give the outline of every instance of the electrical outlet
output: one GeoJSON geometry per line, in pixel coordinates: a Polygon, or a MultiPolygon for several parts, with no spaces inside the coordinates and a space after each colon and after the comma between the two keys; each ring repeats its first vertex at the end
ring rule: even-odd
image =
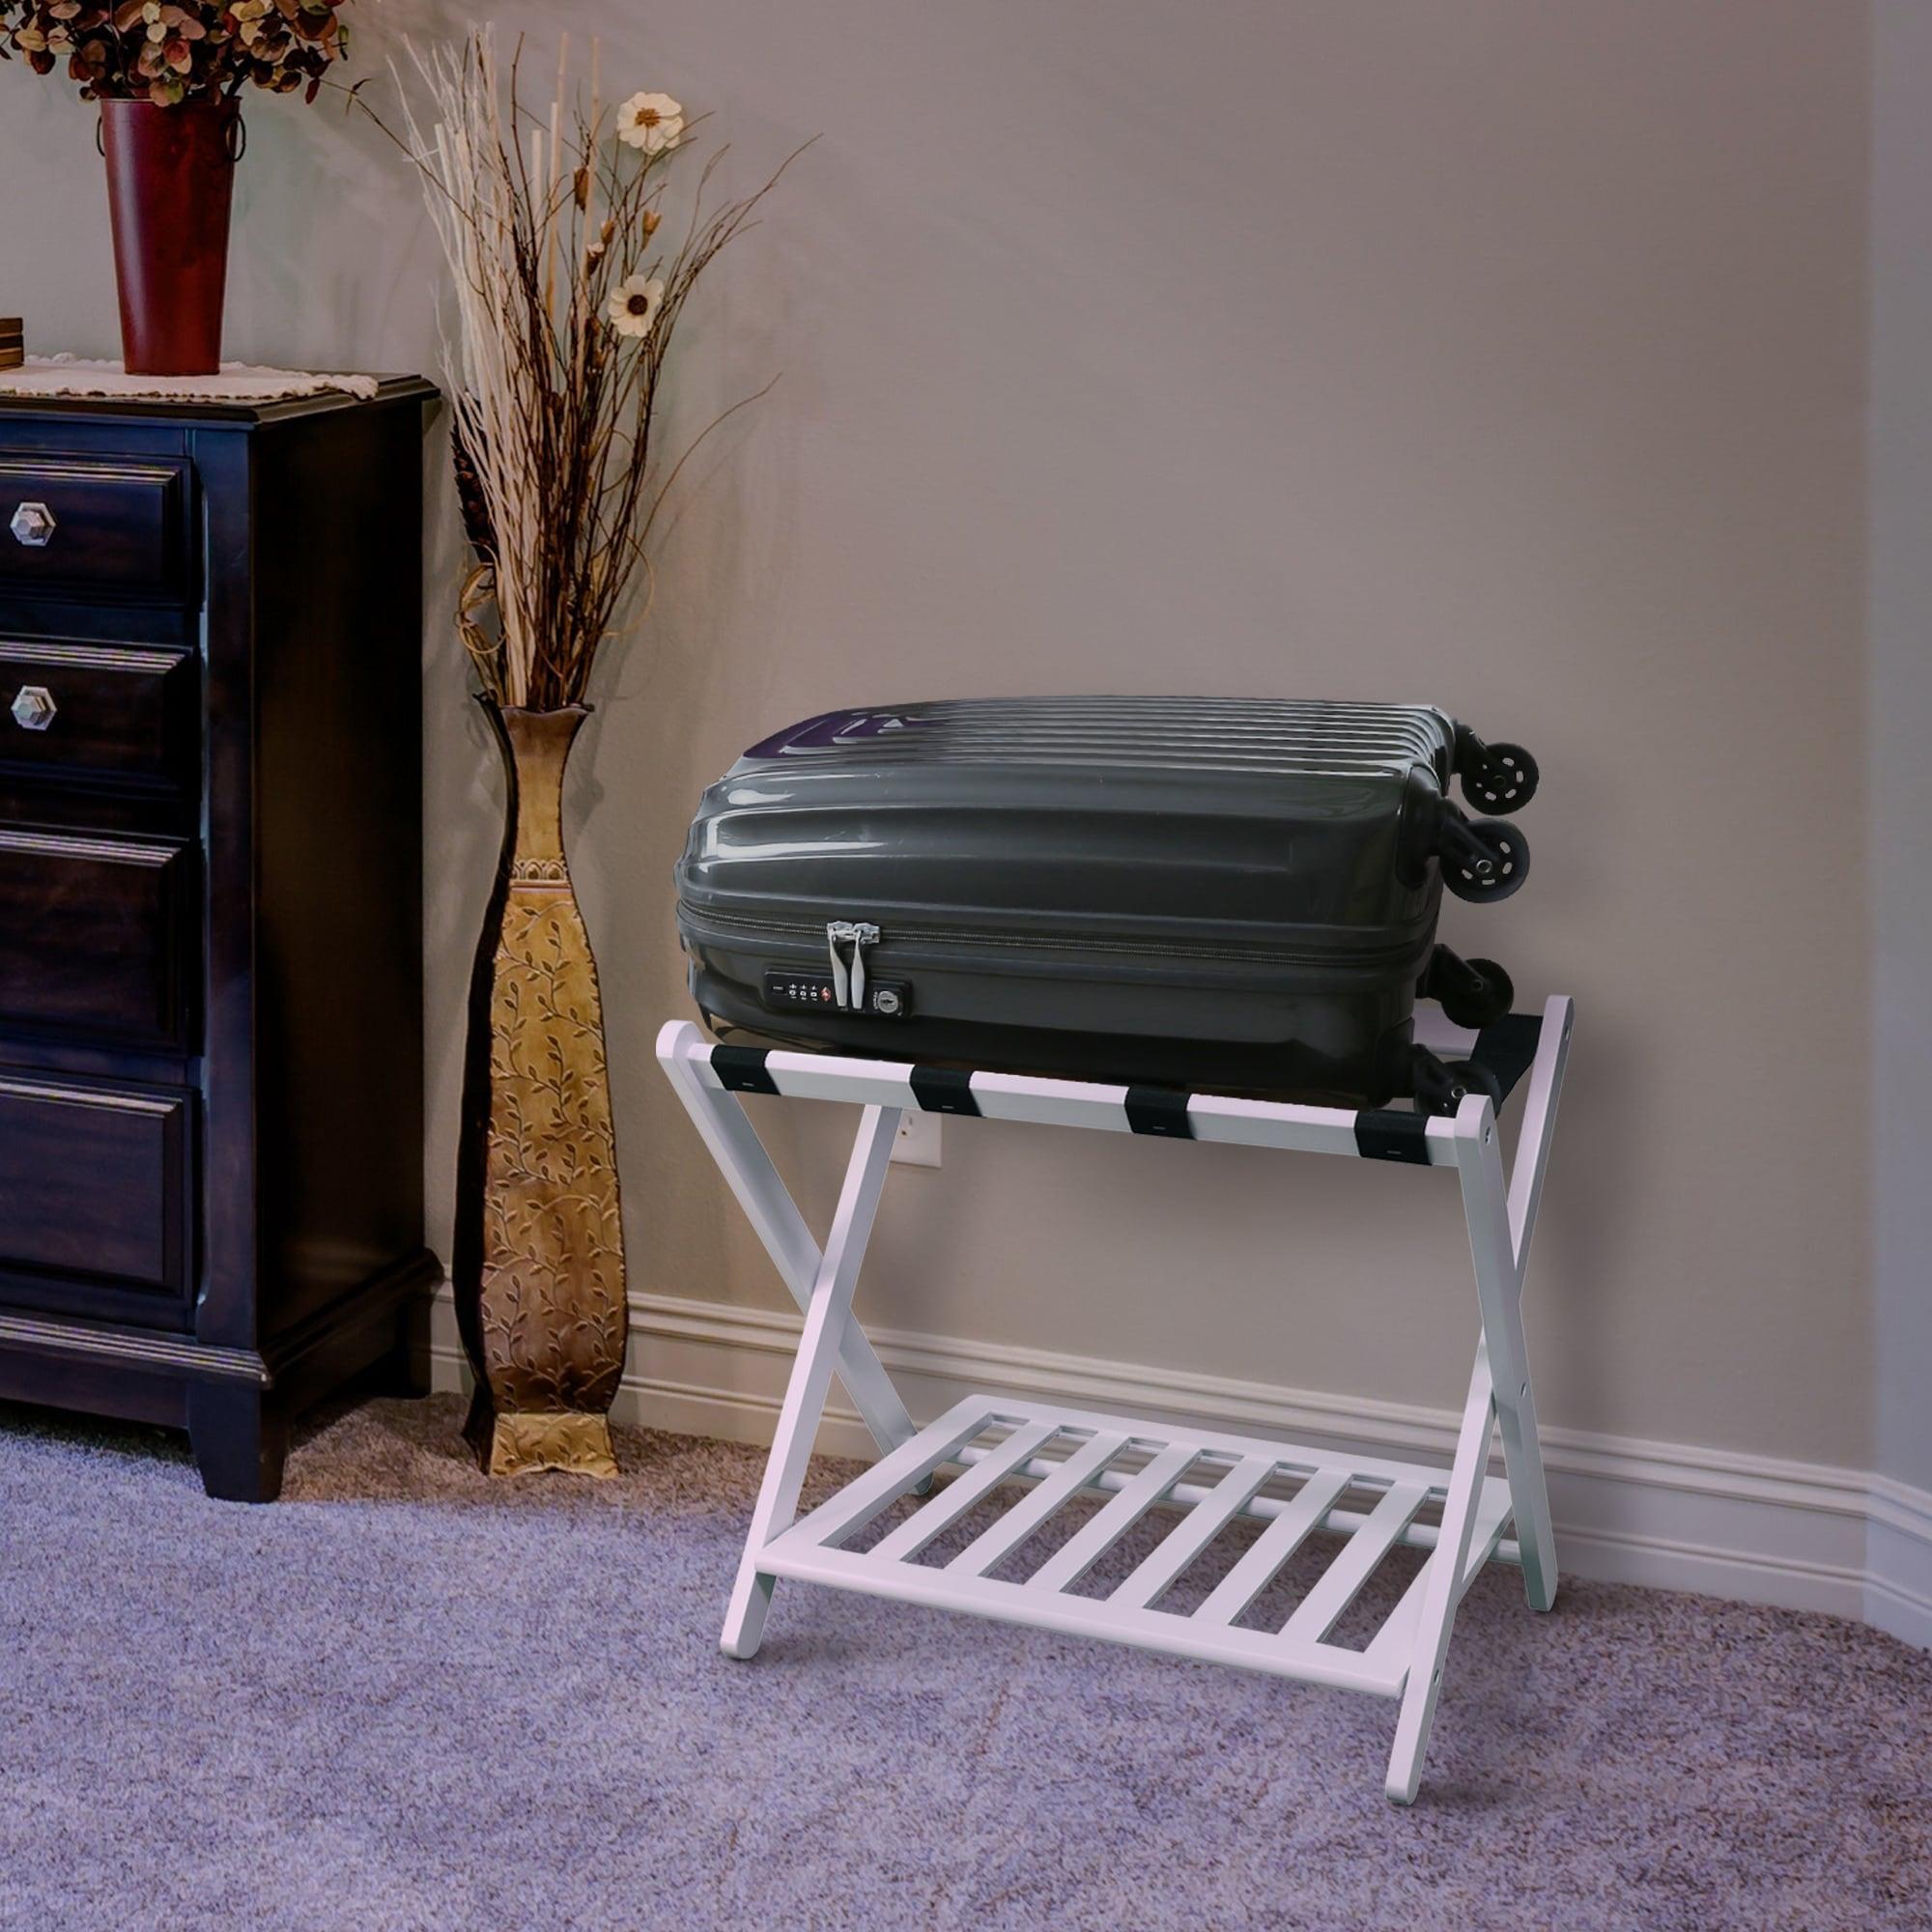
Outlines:
{"type": "Polygon", "coordinates": [[[893,1162],[937,1169],[941,1164],[941,1115],[909,1111],[902,1115],[890,1157],[893,1162]]]}

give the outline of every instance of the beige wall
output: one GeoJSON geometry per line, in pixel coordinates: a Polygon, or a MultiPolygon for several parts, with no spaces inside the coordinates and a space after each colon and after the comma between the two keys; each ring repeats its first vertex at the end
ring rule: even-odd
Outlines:
{"type": "MultiPolygon", "coordinates": [[[[1117,689],[1434,698],[1539,753],[1535,879],[1504,912],[1450,908],[1445,937],[1508,961],[1526,996],[1577,995],[1577,1050],[1529,1296],[1546,1418],[1586,1428],[1862,1464],[1870,1455],[1861,469],[1867,16],[1813,0],[1388,0],[1256,4],[667,0],[648,11],[578,0],[520,11],[533,33],[601,31],[608,73],[719,111],[742,185],[810,133],[824,135],[692,316],[677,393],[687,426],[781,370],[773,396],[716,442],[684,496],[648,626],[609,670],[573,795],[581,885],[605,965],[635,1275],[654,1291],[774,1305],[780,1296],[649,1059],[659,1019],[685,1010],[667,877],[698,787],[766,728],[830,704],[947,694],[1117,689]]],[[[1474,1315],[1452,1187],[1398,1170],[947,1122],[946,1173],[895,1179],[863,1300],[895,1325],[1425,1403],[1459,1397],[1474,1315]]],[[[433,363],[428,251],[408,180],[368,128],[264,101],[240,208],[231,349],[251,358],[401,367],[433,363]]],[[[87,115],[13,69],[0,72],[0,306],[25,308],[36,344],[111,352],[113,305],[87,115]]],[[[462,986],[494,838],[489,760],[439,608],[428,641],[434,1231],[446,1238],[462,986]]],[[[402,30],[447,31],[459,8],[392,0],[362,7],[361,70],[375,71],[402,30]]],[[[790,1118],[776,1132],[823,1203],[834,1171],[828,1120],[790,1118]]],[[[292,568],[327,541],[327,504],[290,543],[292,568]]]]}
{"type": "Polygon", "coordinates": [[[1870,696],[1874,892],[1874,1315],[1878,1384],[1875,1467],[1892,1477],[1932,1492],[1932,1405],[1926,1401],[1932,1336],[1932,1190],[1926,1186],[1925,1158],[1932,1136],[1932,878],[1924,863],[1932,788],[1923,744],[1932,716],[1932,382],[1928,382],[1927,346],[1932,343],[1932,11],[1914,0],[1878,0],[1873,32],[1872,298],[1868,455],[1870,696]]]}

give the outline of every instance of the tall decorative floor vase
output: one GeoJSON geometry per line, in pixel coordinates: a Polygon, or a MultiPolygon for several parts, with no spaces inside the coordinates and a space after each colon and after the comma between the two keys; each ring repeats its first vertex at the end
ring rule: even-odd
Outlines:
{"type": "Polygon", "coordinates": [[[500,1477],[547,1468],[615,1476],[608,1415],[622,1375],[627,1332],[625,1277],[611,1107],[596,968],[573,890],[561,832],[561,787],[566,761],[588,706],[537,711],[499,706],[482,699],[504,756],[509,788],[505,839],[471,979],[453,1273],[459,1326],[477,1386],[465,1433],[487,1473],[500,1477]]]}
{"type": "Polygon", "coordinates": [[[244,141],[238,103],[232,97],[187,100],[164,107],[144,99],[105,99],[99,102],[101,149],[105,161],[125,366],[131,373],[173,376],[213,375],[219,366],[234,173],[244,141]]]}

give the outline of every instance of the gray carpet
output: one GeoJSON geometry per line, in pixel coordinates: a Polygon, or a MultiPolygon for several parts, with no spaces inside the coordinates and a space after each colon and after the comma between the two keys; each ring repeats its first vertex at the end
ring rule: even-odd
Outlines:
{"type": "Polygon", "coordinates": [[[488,1486],[458,1454],[454,1400],[375,1403],[331,1419],[298,1447],[283,1505],[256,1510],[207,1503],[173,1437],[11,1410],[0,1421],[0,1925],[28,1932],[145,1932],[145,1928],[507,1932],[538,1927],[1188,1928],[1922,1928],[1932,1923],[1932,1659],[1836,1620],[1572,1582],[1551,1617],[1533,1617],[1511,1572],[1481,1577],[1464,1604],[1419,1804],[1399,1813],[1379,1795],[1393,1706],[1084,1642],[781,1584],[761,1657],[725,1662],[715,1637],[760,1462],[752,1451],[686,1438],[626,1434],[621,1483],[488,1486]]]}

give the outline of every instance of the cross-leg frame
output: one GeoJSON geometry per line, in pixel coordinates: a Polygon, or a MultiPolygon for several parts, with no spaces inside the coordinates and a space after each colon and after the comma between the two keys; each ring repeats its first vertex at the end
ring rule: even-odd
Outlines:
{"type": "Polygon", "coordinates": [[[1467,1565],[1476,1496],[1488,1462],[1492,1422],[1499,1420],[1525,1592],[1533,1609],[1553,1607],[1558,1572],[1520,1313],[1520,1296],[1571,1035],[1572,1008],[1567,998],[1548,1000],[1525,1105],[1514,1179],[1505,1192],[1497,1123],[1486,1095],[1465,1096],[1456,1120],[1456,1155],[1477,1282],[1483,1326],[1459,1433],[1435,1559],[1425,1571],[1415,1647],[1404,1691],[1385,1789],[1390,1800],[1406,1805],[1414,1799],[1437,1698],[1456,1607],[1470,1577],[1467,1565]]]}
{"type": "MultiPolygon", "coordinates": [[[[1548,1001],[1529,1082],[1514,1177],[1506,1187],[1495,1115],[1486,1094],[1468,1095],[1453,1122],[1431,1122],[1432,1163],[1458,1168],[1481,1310],[1481,1333],[1430,1559],[1366,1656],[1372,1664],[1392,1648],[1385,1682],[1402,1703],[1386,1783],[1389,1798],[1407,1804],[1416,1793],[1458,1602],[1499,1540],[1500,1502],[1491,1501],[1482,1547],[1476,1542],[1492,1426],[1499,1423],[1518,1556],[1531,1606],[1548,1610],[1555,1600],[1557,1570],[1520,1315],[1520,1297],[1569,1044],[1571,1003],[1548,1001]]],[[[842,1087],[859,1074],[867,1102],[827,1243],[820,1252],[733,1093],[724,1088],[688,1024],[672,1023],[660,1034],[659,1056],[729,1184],[806,1316],[804,1329],[723,1632],[723,1649],[747,1659],[758,1649],[775,1578],[758,1558],[794,1520],[805,1475],[834,1373],[842,1380],[885,1456],[917,1434],[882,1365],[852,1319],[853,1293],[881,1195],[909,1069],[880,1066],[875,1078],[849,1061],[816,1084],[842,1087]]],[[[1196,1099],[1195,1130],[1204,1138],[1249,1138],[1246,1103],[1196,1099]]],[[[1283,1107],[1277,1146],[1333,1146],[1322,1115],[1283,1107]]],[[[1103,1089],[1036,1082],[1061,1091],[1028,1118],[1086,1119],[1103,1089]]],[[[1097,1469],[1092,1482],[1117,1489],[1124,1479],[1097,1469]]],[[[1044,1475],[1055,1465],[1029,1465],[1021,1473],[1044,1475]]],[[[994,1079],[1007,1091],[1030,1083],[994,1079]]]]}
{"type": "MultiPolygon", "coordinates": [[[[725,1179],[801,1310],[806,1311],[821,1272],[822,1255],[735,1094],[724,1089],[707,1065],[677,1050],[689,1023],[669,1022],[659,1032],[659,1059],[725,1179]]],[[[846,1325],[838,1337],[838,1374],[883,1455],[903,1444],[916,1431],[882,1364],[860,1329],[846,1325]]],[[[897,1125],[898,1112],[892,1109],[892,1121],[884,1135],[888,1152],[897,1125]]]]}
{"type": "Polygon", "coordinates": [[[900,1116],[899,1110],[868,1104],[864,1113],[828,1241],[807,1301],[805,1325],[721,1637],[722,1648],[733,1658],[750,1658],[758,1649],[775,1578],[757,1568],[757,1557],[774,1536],[793,1520],[833,1372],[851,1328],[852,1300],[864,1252],[870,1234],[900,1116]]]}

